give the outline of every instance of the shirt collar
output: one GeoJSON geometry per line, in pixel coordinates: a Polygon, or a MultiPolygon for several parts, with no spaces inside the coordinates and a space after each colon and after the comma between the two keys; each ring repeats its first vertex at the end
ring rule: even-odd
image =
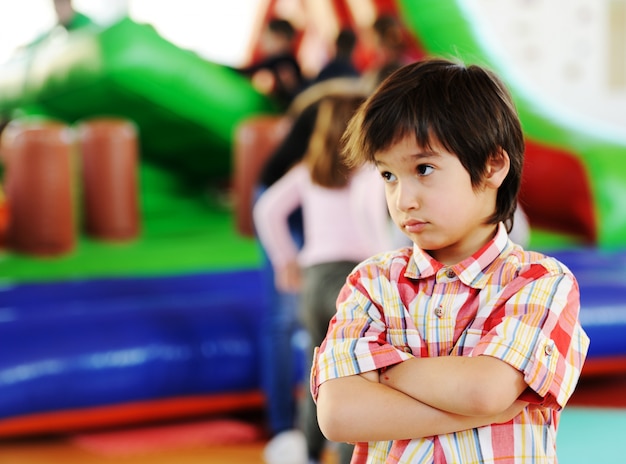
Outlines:
{"type": "Polygon", "coordinates": [[[450,266],[446,266],[436,260],[426,252],[419,248],[414,243],[412,258],[409,262],[405,274],[406,278],[418,279],[422,279],[431,277],[437,274],[439,270],[445,267],[450,268],[463,283],[469,286],[482,289],[487,282],[488,278],[483,271],[497,258],[502,255],[505,250],[513,246],[508,237],[506,229],[503,223],[499,223],[496,235],[482,248],[474,254],[457,264],[450,266]]]}

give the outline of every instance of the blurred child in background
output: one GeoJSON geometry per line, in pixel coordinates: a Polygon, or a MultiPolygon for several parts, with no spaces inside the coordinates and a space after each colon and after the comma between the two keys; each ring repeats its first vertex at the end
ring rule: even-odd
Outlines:
{"type": "MultiPolygon", "coordinates": [[[[353,95],[330,95],[320,99],[313,132],[304,158],[261,195],[254,208],[254,221],[260,241],[267,252],[274,270],[276,287],[283,292],[301,293],[300,319],[310,338],[309,363],[312,359],[312,347],[320,343],[335,312],[335,301],[346,277],[358,262],[373,253],[391,248],[389,221],[380,177],[372,167],[353,169],[348,168],[340,155],[340,139],[349,119],[364,98],[353,95]],[[303,210],[304,244],[300,251],[290,234],[288,216],[299,207],[303,210]],[[369,208],[357,206],[366,199],[369,208]],[[357,215],[355,211],[363,212],[367,217],[357,215]]],[[[309,395],[304,395],[299,406],[299,427],[305,436],[307,449],[302,459],[306,462],[319,462],[326,442],[318,427],[314,403],[309,395]]],[[[342,463],[348,462],[352,453],[351,445],[341,444],[342,463]]],[[[266,459],[271,463],[272,447],[271,441],[266,450],[266,459]]]]}
{"type": "Polygon", "coordinates": [[[249,66],[238,70],[242,73],[250,77],[254,86],[261,92],[275,98],[282,108],[286,109],[293,99],[304,87],[306,82],[303,76],[300,65],[296,56],[296,30],[287,19],[274,18],[269,21],[260,38],[260,57],[258,61],[249,66]]]}

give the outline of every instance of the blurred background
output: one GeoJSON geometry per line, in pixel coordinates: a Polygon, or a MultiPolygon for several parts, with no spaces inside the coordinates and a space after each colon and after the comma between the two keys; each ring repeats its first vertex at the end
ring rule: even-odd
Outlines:
{"type": "MultiPolygon", "coordinates": [[[[465,0],[462,7],[476,12],[481,38],[511,69],[510,75],[558,106],[575,111],[580,116],[622,130],[626,124],[626,116],[623,110],[626,99],[626,83],[624,8],[622,0],[576,1],[511,0],[504,2],[493,0],[465,0]]],[[[102,24],[111,22],[126,14],[138,21],[152,23],[164,37],[181,47],[195,51],[208,60],[240,67],[251,59],[252,43],[259,16],[267,4],[268,0],[235,0],[221,5],[191,0],[180,0],[176,5],[176,14],[172,14],[171,2],[164,0],[75,0],[76,8],[102,24]]],[[[0,4],[1,24],[0,63],[8,60],[16,48],[29,42],[52,26],[55,21],[51,0],[24,0],[17,3],[0,4]]],[[[280,0],[276,8],[300,27],[307,22],[316,23],[316,33],[326,35],[325,40],[330,42],[337,27],[336,23],[320,20],[329,16],[327,3],[307,0],[280,0]]],[[[322,48],[306,56],[305,66],[310,72],[320,68],[329,53],[322,48]]],[[[376,9],[366,0],[357,9],[359,23],[364,27],[373,22],[376,9]]]]}
{"type": "MultiPolygon", "coordinates": [[[[617,434],[626,426],[626,195],[626,0],[230,0],[226,2],[185,0],[72,0],[79,22],[61,25],[52,0],[0,1],[0,287],[0,462],[262,462],[262,449],[268,437],[265,427],[266,397],[260,385],[264,366],[258,354],[262,319],[273,303],[263,253],[255,236],[251,210],[260,175],[308,97],[320,71],[334,56],[338,32],[349,28],[357,38],[350,62],[363,78],[383,68],[385,58],[373,26],[380,17],[394,18],[400,27],[398,64],[430,56],[453,57],[490,66],[506,81],[518,107],[528,146],[520,203],[529,222],[529,247],[556,256],[574,271],[581,285],[581,320],[592,341],[579,389],[562,417],[560,455],[562,463],[619,462],[625,449],[617,434]],[[294,53],[304,80],[288,98],[276,92],[275,79],[252,69],[267,57],[263,34],[272,18],[287,19],[295,29],[294,53]]],[[[299,331],[292,335],[293,387],[300,392],[308,370],[303,361],[307,338],[299,331]]]]}
{"type": "MultiPolygon", "coordinates": [[[[182,47],[194,50],[209,60],[235,65],[242,65],[247,58],[254,21],[263,2],[256,0],[237,0],[224,5],[217,5],[212,2],[201,2],[186,0],[176,5],[176,14],[172,14],[172,6],[170,1],[128,0],[76,0],[74,4],[77,10],[83,12],[101,24],[112,23],[127,14],[137,21],[151,23],[166,37],[182,47]]],[[[7,3],[0,6],[2,14],[2,44],[0,48],[0,58],[2,62],[7,61],[17,48],[30,42],[53,26],[56,21],[53,3],[47,0],[28,0],[11,5],[7,3]]]]}

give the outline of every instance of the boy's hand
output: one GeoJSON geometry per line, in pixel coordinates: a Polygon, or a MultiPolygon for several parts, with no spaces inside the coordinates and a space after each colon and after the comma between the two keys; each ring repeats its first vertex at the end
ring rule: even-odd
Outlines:
{"type": "Polygon", "coordinates": [[[504,423],[508,422],[521,413],[525,407],[527,407],[529,403],[525,401],[520,400],[516,400],[510,407],[497,416],[493,423],[504,423]]]}

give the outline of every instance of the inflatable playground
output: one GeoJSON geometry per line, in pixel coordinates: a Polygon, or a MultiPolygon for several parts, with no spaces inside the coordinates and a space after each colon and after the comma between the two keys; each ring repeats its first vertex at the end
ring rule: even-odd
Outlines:
{"type": "MultiPolygon", "coordinates": [[[[3,249],[0,258],[0,438],[63,431],[261,407],[264,399],[259,386],[258,323],[268,304],[263,288],[260,249],[249,227],[251,184],[260,161],[249,142],[243,144],[241,127],[251,127],[259,141],[277,127],[270,125],[246,125],[250,121],[272,121],[279,117],[276,102],[255,90],[249,80],[227,67],[210,62],[165,40],[150,26],[124,18],[112,25],[81,28],[63,39],[43,43],[3,65],[0,71],[0,112],[13,118],[2,134],[3,196],[0,213],[3,249]],[[40,154],[59,159],[81,158],[82,175],[74,162],[50,164],[40,154]],[[88,174],[89,159],[99,160],[88,174]],[[88,157],[89,146],[99,152],[88,157]]],[[[584,376],[626,371],[626,153],[626,138],[611,137],[553,118],[534,99],[510,83],[528,140],[521,201],[532,227],[531,247],[555,255],[571,268],[580,282],[582,306],[581,320],[592,341],[584,376]]],[[[506,79],[508,74],[481,39],[474,19],[457,0],[393,0],[373,2],[381,10],[398,15],[425,52],[488,65],[506,79]]],[[[339,22],[351,21],[344,2],[337,2],[339,22]]]]}

